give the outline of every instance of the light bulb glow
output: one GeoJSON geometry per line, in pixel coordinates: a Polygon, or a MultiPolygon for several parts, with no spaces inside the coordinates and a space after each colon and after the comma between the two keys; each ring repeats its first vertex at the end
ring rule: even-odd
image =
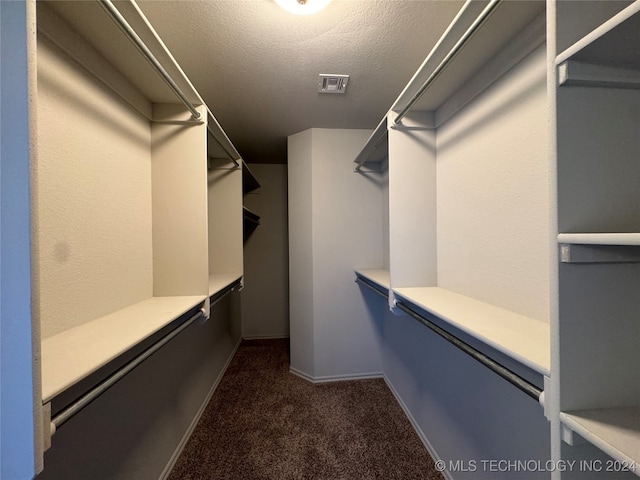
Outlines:
{"type": "Polygon", "coordinates": [[[332,0],[274,0],[280,7],[291,13],[298,15],[309,15],[318,12],[327,6],[332,0]]]}

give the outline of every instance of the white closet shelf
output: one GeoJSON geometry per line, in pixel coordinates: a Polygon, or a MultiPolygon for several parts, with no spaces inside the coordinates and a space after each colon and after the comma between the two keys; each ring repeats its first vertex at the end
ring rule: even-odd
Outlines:
{"type": "Polygon", "coordinates": [[[640,233],[629,232],[631,233],[563,233],[558,235],[558,243],[563,244],[605,245],[634,246],[640,246],[640,233]]]}
{"type": "Polygon", "coordinates": [[[237,160],[241,160],[241,156],[231,141],[228,137],[211,111],[207,108],[208,120],[208,135],[214,140],[213,142],[207,141],[207,158],[227,158],[237,164],[237,160]]]}
{"type": "Polygon", "coordinates": [[[365,278],[369,280],[384,289],[389,290],[390,288],[390,274],[389,270],[385,269],[356,269],[355,272],[356,274],[365,278]]]}
{"type": "MultiPolygon", "coordinates": [[[[544,15],[545,3],[533,1],[516,2],[506,1],[500,3],[473,35],[473,40],[466,43],[449,64],[437,77],[429,88],[428,94],[422,95],[411,110],[434,112],[450,98],[471,78],[504,49],[509,47],[520,34],[538,17],[544,15]]],[[[392,106],[392,111],[400,111],[419,90],[446,54],[461,37],[485,7],[487,2],[472,2],[468,8],[462,10],[426,59],[392,106]]]]}
{"type": "Polygon", "coordinates": [[[226,288],[242,278],[242,274],[213,274],[209,276],[209,295],[210,297],[220,292],[226,288]]]}
{"type": "Polygon", "coordinates": [[[385,116],[372,133],[359,153],[354,161],[356,165],[356,169],[365,166],[375,170],[382,170],[383,161],[388,157],[388,143],[387,116],[385,116]]]}
{"type": "Polygon", "coordinates": [[[155,333],[190,310],[203,303],[206,297],[200,296],[176,296],[172,297],[153,297],[48,338],[42,341],[42,391],[43,403],[49,402],[52,398],[83,379],[155,333]]]}
{"type": "Polygon", "coordinates": [[[550,375],[550,328],[547,323],[509,311],[439,287],[407,287],[392,289],[395,293],[415,305],[431,313],[450,324],[543,375],[550,375]]]}
{"type": "Polygon", "coordinates": [[[631,67],[637,66],[640,61],[640,53],[637,48],[640,38],[640,0],[637,0],[630,5],[556,56],[556,65],[560,65],[569,60],[577,60],[591,64],[608,66],[631,67]]]}
{"type": "Polygon", "coordinates": [[[382,268],[366,268],[364,269],[355,269],[356,278],[363,278],[369,282],[375,284],[379,288],[375,288],[381,293],[386,292],[387,297],[391,288],[391,280],[390,276],[389,271],[382,268]]]}
{"type": "Polygon", "coordinates": [[[564,425],[609,455],[640,477],[640,406],[598,409],[570,412],[560,412],[560,420],[564,425]]]}
{"type": "MultiPolygon", "coordinates": [[[[47,2],[49,7],[53,9],[98,52],[103,56],[153,103],[178,103],[174,94],[143,57],[137,49],[125,36],[105,12],[98,2],[88,1],[84,2],[47,2]]],[[[135,2],[116,2],[115,6],[184,93],[190,102],[195,105],[204,105],[203,101],[180,67],[135,2]]]]}

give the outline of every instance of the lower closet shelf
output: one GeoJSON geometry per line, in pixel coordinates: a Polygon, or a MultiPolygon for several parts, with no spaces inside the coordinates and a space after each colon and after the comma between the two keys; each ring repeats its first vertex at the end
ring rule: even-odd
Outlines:
{"type": "Polygon", "coordinates": [[[550,375],[550,328],[547,323],[509,311],[439,287],[407,287],[392,289],[397,295],[448,323],[543,375],[550,375]]]}
{"type": "Polygon", "coordinates": [[[209,277],[209,296],[211,297],[224,290],[229,286],[238,282],[242,278],[242,274],[211,274],[209,277]]]}
{"type": "Polygon", "coordinates": [[[42,374],[42,391],[43,403],[47,403],[54,397],[86,377],[158,331],[190,310],[203,303],[206,297],[202,296],[171,296],[150,298],[87,323],[73,328],[43,340],[41,352],[42,374]]]}
{"type": "Polygon", "coordinates": [[[363,277],[369,280],[377,285],[382,288],[388,290],[390,289],[390,274],[389,270],[383,269],[356,269],[355,272],[357,277],[363,277]]]}
{"type": "Polygon", "coordinates": [[[599,409],[560,413],[560,421],[567,427],[612,457],[619,464],[611,467],[635,472],[640,477],[640,405],[631,407],[624,407],[604,409],[599,409]]]}

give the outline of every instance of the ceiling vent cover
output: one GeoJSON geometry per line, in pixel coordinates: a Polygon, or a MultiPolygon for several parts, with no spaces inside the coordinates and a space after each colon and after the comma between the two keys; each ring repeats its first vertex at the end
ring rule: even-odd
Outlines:
{"type": "Polygon", "coordinates": [[[349,78],[349,75],[331,74],[319,74],[318,88],[318,92],[323,93],[345,93],[345,92],[349,78]]]}

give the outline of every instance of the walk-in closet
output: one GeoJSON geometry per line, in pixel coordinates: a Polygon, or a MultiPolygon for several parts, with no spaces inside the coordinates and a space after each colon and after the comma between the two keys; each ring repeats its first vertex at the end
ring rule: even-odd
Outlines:
{"type": "MultiPolygon", "coordinates": [[[[234,478],[389,478],[394,474],[448,479],[631,480],[640,472],[640,0],[330,0],[314,15],[296,15],[279,8],[283,0],[164,0],[0,0],[1,48],[0,269],[0,478],[8,480],[234,478]]],[[[318,0],[293,1],[298,14],[318,0]]]]}

